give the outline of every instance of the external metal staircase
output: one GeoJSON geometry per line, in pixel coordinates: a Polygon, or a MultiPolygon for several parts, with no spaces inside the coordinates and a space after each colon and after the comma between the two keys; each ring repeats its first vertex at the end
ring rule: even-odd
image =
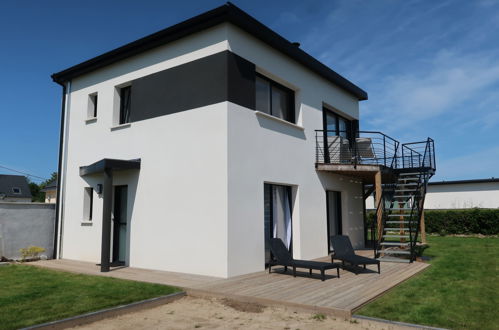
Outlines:
{"type": "Polygon", "coordinates": [[[394,183],[384,185],[382,200],[378,207],[382,209],[382,220],[381,227],[378,227],[377,254],[380,260],[396,262],[411,262],[415,260],[419,237],[421,221],[424,210],[424,203],[428,181],[435,172],[433,140],[429,139],[425,143],[424,152],[417,152],[417,160],[414,160],[415,150],[414,146],[408,147],[403,145],[402,157],[400,167],[394,171],[396,179],[394,183]]]}

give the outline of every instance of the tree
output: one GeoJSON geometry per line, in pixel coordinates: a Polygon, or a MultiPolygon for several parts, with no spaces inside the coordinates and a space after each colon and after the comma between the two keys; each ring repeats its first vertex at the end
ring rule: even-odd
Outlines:
{"type": "Polygon", "coordinates": [[[50,178],[44,181],[39,184],[35,184],[37,183],[31,181],[28,176],[27,178],[32,196],[32,202],[38,202],[43,203],[45,200],[45,193],[41,191],[44,188],[51,182],[54,180],[57,180],[57,172],[53,172],[50,178]]]}

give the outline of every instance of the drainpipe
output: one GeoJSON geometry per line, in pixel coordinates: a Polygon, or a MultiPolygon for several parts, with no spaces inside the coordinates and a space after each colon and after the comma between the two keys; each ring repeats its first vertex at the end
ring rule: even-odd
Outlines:
{"type": "Polygon", "coordinates": [[[54,235],[53,258],[56,259],[60,255],[58,250],[59,232],[59,218],[62,213],[62,201],[61,197],[62,191],[62,163],[64,146],[64,133],[65,123],[66,101],[66,94],[68,90],[68,86],[70,86],[70,82],[65,83],[54,79],[54,81],[62,86],[62,97],[61,114],[60,125],[59,148],[57,178],[56,205],[55,218],[54,231],[54,235]]]}

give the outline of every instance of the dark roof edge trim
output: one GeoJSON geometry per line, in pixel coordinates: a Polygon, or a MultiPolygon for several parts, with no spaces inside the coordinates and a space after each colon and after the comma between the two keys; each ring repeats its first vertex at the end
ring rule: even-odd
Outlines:
{"type": "Polygon", "coordinates": [[[486,179],[478,179],[462,180],[442,181],[433,182],[429,182],[428,185],[438,185],[457,184],[463,184],[482,183],[486,183],[499,182],[499,178],[490,178],[486,179]]]}
{"type": "Polygon", "coordinates": [[[146,51],[225,22],[229,22],[242,29],[303,65],[319,75],[337,85],[355,96],[360,100],[367,100],[368,96],[366,92],[319,61],[304,51],[234,5],[228,1],[228,3],[172,26],[98,56],[52,75],[52,79],[57,83],[61,84],[73,78],[90,72],[146,51]]]}

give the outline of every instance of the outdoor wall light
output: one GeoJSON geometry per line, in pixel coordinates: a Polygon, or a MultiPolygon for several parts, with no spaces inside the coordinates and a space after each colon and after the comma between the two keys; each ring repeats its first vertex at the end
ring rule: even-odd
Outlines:
{"type": "Polygon", "coordinates": [[[103,186],[102,184],[97,184],[97,188],[96,191],[98,195],[102,194],[103,186]]]}

